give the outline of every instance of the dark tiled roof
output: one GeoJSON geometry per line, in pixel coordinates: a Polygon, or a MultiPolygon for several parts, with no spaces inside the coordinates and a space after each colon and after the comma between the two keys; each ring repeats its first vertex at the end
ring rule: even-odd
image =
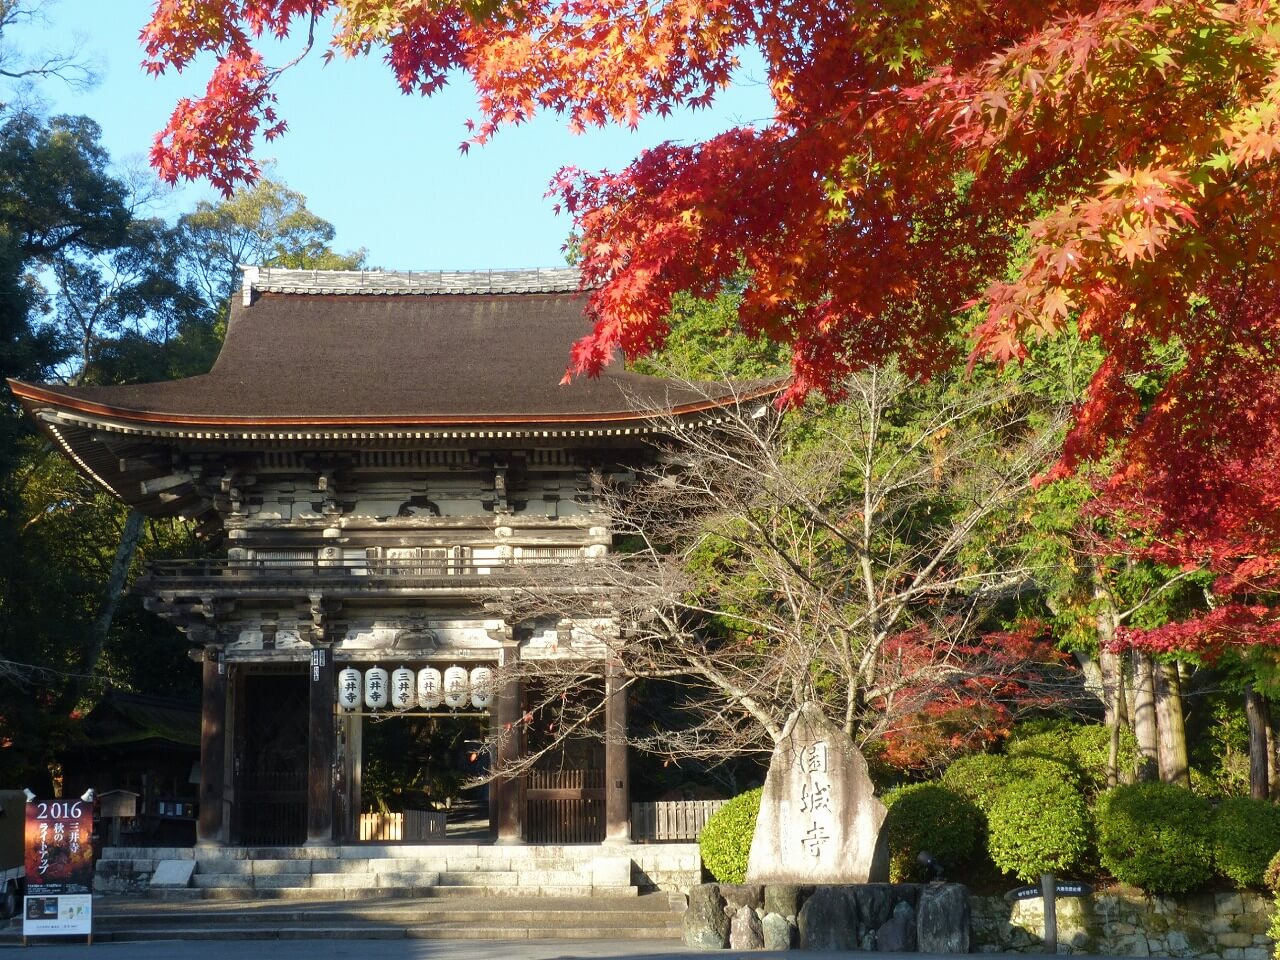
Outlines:
{"type": "Polygon", "coordinates": [[[617,363],[596,379],[579,378],[561,386],[571,343],[591,330],[574,270],[460,274],[395,274],[363,272],[250,271],[253,295],[235,299],[225,344],[210,374],[176,381],[123,386],[65,387],[13,385],[30,405],[66,406],[120,419],[172,424],[315,425],[599,423],[640,419],[657,410],[704,409],[732,392],[726,385],[699,390],[628,372],[617,363]]]}

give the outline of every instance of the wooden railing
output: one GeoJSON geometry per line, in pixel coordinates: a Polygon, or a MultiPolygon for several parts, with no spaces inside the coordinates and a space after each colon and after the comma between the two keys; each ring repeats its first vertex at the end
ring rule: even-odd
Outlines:
{"type": "Polygon", "coordinates": [[[446,831],[446,813],[406,809],[403,813],[382,813],[378,812],[362,813],[359,819],[359,840],[364,841],[396,841],[425,842],[444,839],[446,831]]]}
{"type": "Polygon", "coordinates": [[[467,558],[318,558],[271,557],[239,560],[220,559],[152,561],[147,568],[147,575],[157,580],[272,580],[302,578],[332,579],[357,578],[407,580],[454,581],[462,577],[504,577],[522,579],[563,571],[566,565],[584,565],[588,558],[546,558],[542,557],[475,559],[467,558]]]}
{"type": "Polygon", "coordinates": [[[533,770],[527,776],[525,788],[526,804],[525,834],[527,842],[554,844],[600,843],[605,835],[604,774],[602,770],[567,769],[563,770],[533,770]]]}
{"type": "Polygon", "coordinates": [[[709,818],[728,801],[722,800],[685,800],[663,802],[631,803],[631,838],[635,841],[693,841],[697,839],[709,818]]]}

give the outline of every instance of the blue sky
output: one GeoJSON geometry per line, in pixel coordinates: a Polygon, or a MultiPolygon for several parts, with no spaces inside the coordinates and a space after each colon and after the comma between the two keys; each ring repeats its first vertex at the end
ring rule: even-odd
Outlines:
{"type": "MultiPolygon", "coordinates": [[[[636,133],[618,128],[572,135],[561,120],[548,114],[527,125],[502,131],[491,143],[462,157],[457,148],[465,136],[464,120],[473,114],[474,94],[464,77],[430,99],[402,96],[381,60],[322,63],[317,50],[279,84],[280,112],[289,120],[290,132],[260,151],[259,158],[275,158],[274,176],[307,196],[309,208],[336,225],[338,249],[368,248],[371,264],[390,269],[467,269],[554,266],[563,264],[562,245],[572,225],[543,193],[561,165],[571,164],[588,169],[619,169],[644,148],[666,140],[693,142],[740,123],[765,123],[771,108],[760,69],[748,67],[712,110],[645,120],[636,133]]],[[[151,14],[148,0],[60,0],[51,8],[52,28],[43,36],[13,35],[14,44],[59,43],[80,35],[86,55],[97,61],[101,82],[88,92],[72,92],[52,81],[41,88],[54,112],[85,113],[103,127],[103,142],[117,161],[143,165],[151,140],[180,96],[199,93],[208,72],[197,69],[157,80],[143,74],[137,35],[151,14]]],[[[168,197],[164,211],[173,214],[215,194],[203,185],[168,197]]],[[[269,62],[289,60],[296,48],[289,46],[267,54],[269,62]]]]}

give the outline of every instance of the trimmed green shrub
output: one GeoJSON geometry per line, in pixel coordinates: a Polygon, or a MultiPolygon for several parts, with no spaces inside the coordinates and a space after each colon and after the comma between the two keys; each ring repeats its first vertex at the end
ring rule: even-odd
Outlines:
{"type": "Polygon", "coordinates": [[[1271,860],[1264,875],[1264,883],[1273,895],[1275,906],[1267,934],[1277,945],[1273,948],[1273,959],[1280,960],[1280,851],[1271,860]]]}
{"type": "Polygon", "coordinates": [[[917,868],[916,857],[922,851],[927,851],[952,874],[960,867],[970,864],[980,852],[984,824],[981,810],[964,796],[937,783],[925,783],[898,788],[885,797],[888,810],[883,828],[890,854],[890,880],[896,882],[912,879],[917,868]]]}
{"type": "Polygon", "coordinates": [[[699,837],[699,845],[703,864],[716,880],[723,883],[744,883],[749,855],[759,813],[762,789],[757,788],[734,797],[709,818],[699,837]]]}
{"type": "Polygon", "coordinates": [[[1118,786],[1100,796],[1097,811],[1098,848],[1102,864],[1115,878],[1154,894],[1188,892],[1206,883],[1213,875],[1212,811],[1208,801],[1179,786],[1157,782],[1118,786]]]}
{"type": "Polygon", "coordinates": [[[1239,887],[1261,887],[1268,865],[1280,849],[1280,807],[1266,801],[1235,797],[1222,800],[1213,814],[1213,854],[1218,873],[1231,880],[1239,887]]]}
{"type": "Polygon", "coordinates": [[[1058,762],[1038,756],[1010,756],[991,754],[976,754],[954,760],[941,777],[942,785],[968,798],[984,812],[989,814],[992,805],[1006,787],[1012,784],[1040,778],[1060,780],[1075,785],[1075,772],[1058,762]]]}
{"type": "Polygon", "coordinates": [[[988,851],[996,866],[1024,881],[1033,881],[1044,872],[1069,873],[1083,864],[1090,851],[1091,827],[1088,808],[1082,796],[1071,783],[1061,778],[1038,777],[1033,779],[1008,784],[998,794],[988,811],[988,851]]]}
{"type": "MultiPolygon", "coordinates": [[[[1038,757],[1055,761],[1071,768],[1083,788],[1092,793],[1105,789],[1107,785],[1107,762],[1110,745],[1110,730],[1103,724],[1079,724],[1059,720],[1051,725],[1039,724],[1025,732],[1021,726],[1015,729],[1005,747],[1006,755],[1022,757],[1038,757]]],[[[1132,771],[1136,757],[1136,741],[1131,731],[1122,728],[1117,759],[1118,769],[1132,771]]]]}

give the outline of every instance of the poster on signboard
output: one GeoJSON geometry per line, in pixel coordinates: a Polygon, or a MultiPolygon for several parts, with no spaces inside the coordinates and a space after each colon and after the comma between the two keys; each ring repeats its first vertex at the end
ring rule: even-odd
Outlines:
{"type": "Polygon", "coordinates": [[[92,886],[94,869],[92,839],[93,803],[81,799],[47,800],[36,798],[26,804],[26,892],[23,915],[23,935],[91,934],[92,916],[92,886]]]}

